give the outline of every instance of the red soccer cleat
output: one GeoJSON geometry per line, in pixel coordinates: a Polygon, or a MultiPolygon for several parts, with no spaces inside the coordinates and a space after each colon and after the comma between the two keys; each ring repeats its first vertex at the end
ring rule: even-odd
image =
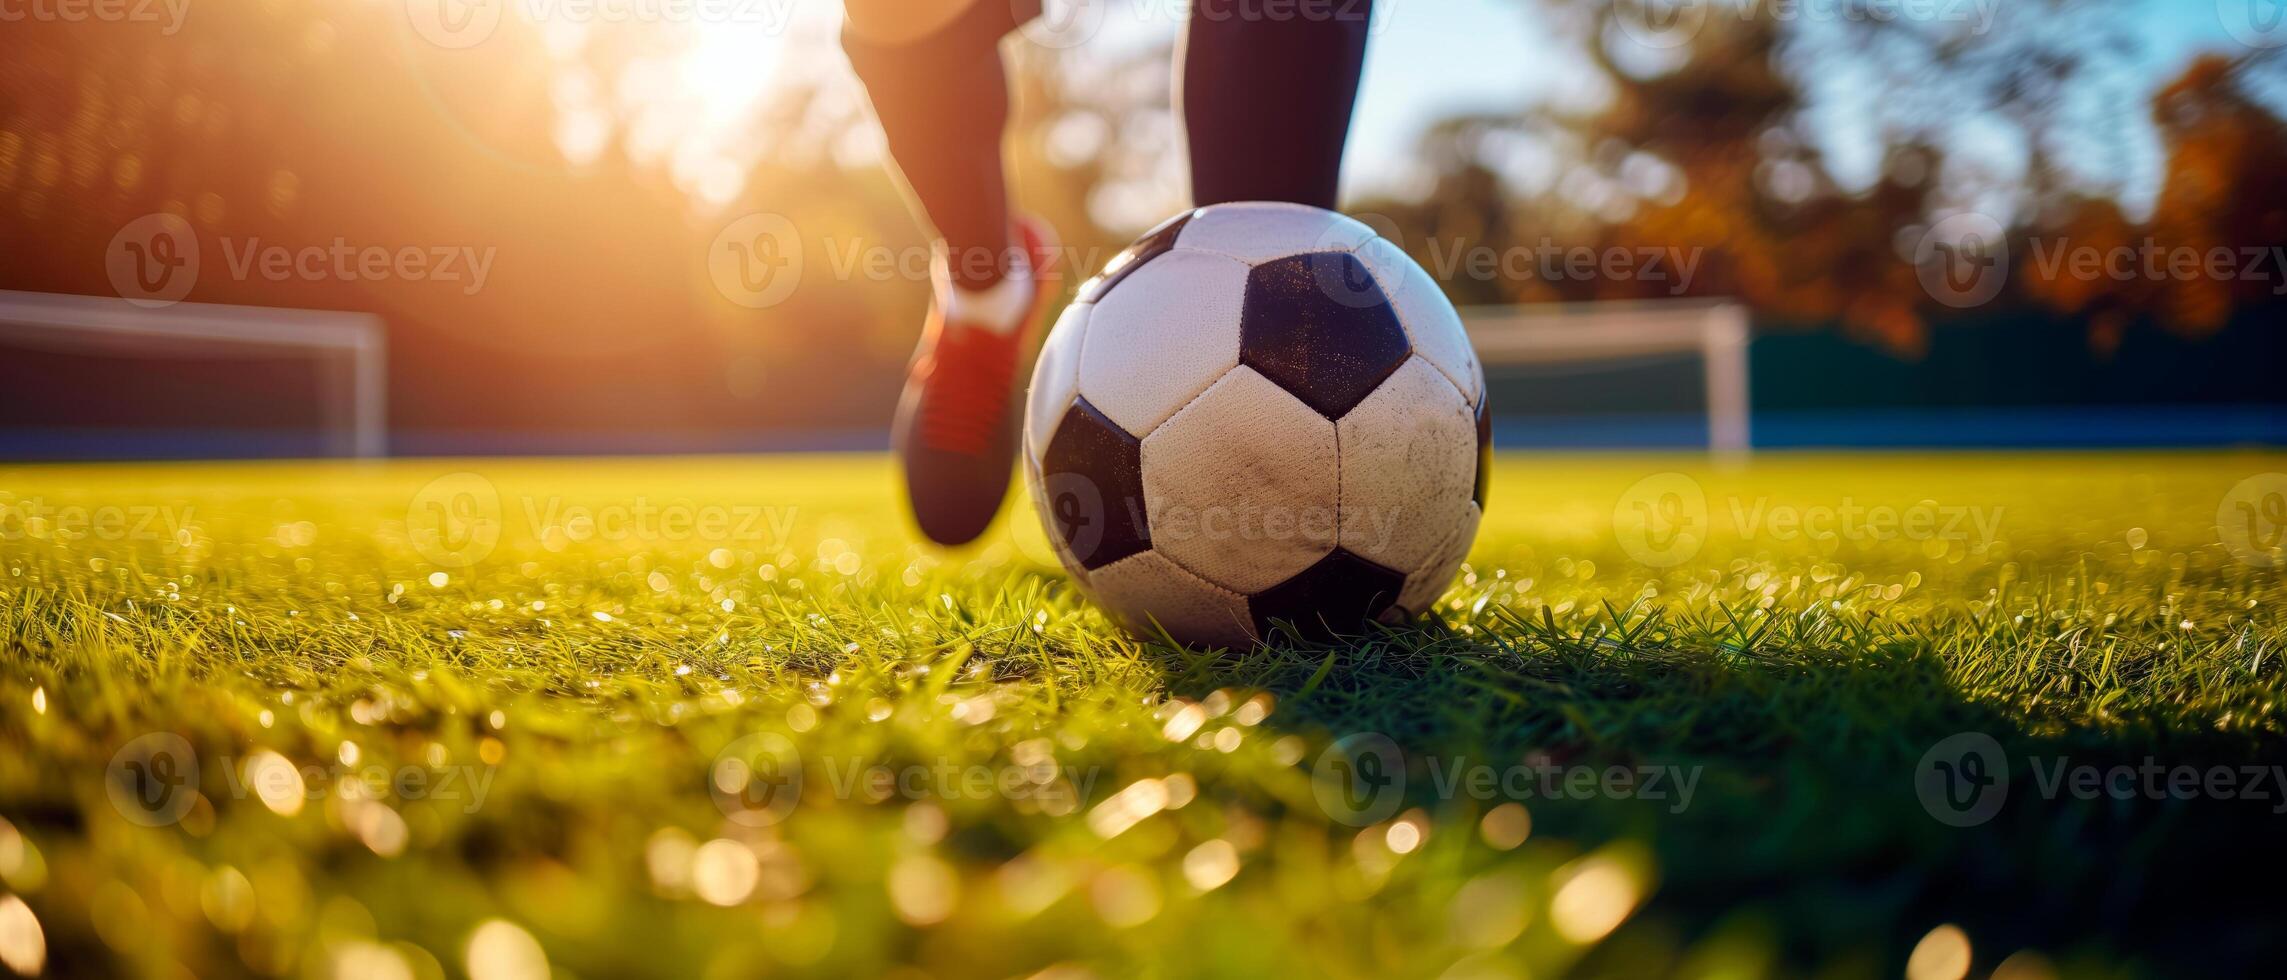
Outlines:
{"type": "Polygon", "coordinates": [[[1034,291],[1028,307],[1013,327],[1003,332],[982,326],[948,321],[941,303],[933,303],[899,403],[894,429],[894,447],[903,464],[908,503],[923,535],[944,546],[960,545],[975,539],[989,527],[1007,493],[1021,437],[1022,372],[1029,364],[1043,312],[1060,279],[1049,237],[1041,223],[1020,217],[1014,227],[1030,259],[1034,291]]]}

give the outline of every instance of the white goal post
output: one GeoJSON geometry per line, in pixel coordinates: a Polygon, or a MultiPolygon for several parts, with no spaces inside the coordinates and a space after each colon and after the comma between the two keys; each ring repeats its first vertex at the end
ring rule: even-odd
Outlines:
{"type": "Polygon", "coordinates": [[[322,380],[324,444],[330,456],[378,457],[386,452],[385,338],[381,319],[373,314],[181,302],[155,307],[138,305],[121,298],[0,290],[0,340],[47,349],[134,355],[263,349],[308,355],[329,377],[322,380]]]}
{"type": "Polygon", "coordinates": [[[1744,454],[1751,447],[1748,351],[1750,332],[1748,311],[1743,305],[1730,301],[1666,300],[1470,307],[1460,311],[1481,361],[1489,369],[1505,365],[1596,362],[1664,353],[1697,353],[1703,359],[1710,449],[1723,454],[1744,454]]]}

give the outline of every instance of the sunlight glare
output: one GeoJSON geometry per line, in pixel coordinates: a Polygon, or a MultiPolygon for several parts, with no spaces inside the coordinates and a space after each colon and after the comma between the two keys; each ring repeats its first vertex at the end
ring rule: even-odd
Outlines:
{"type": "Polygon", "coordinates": [[[562,11],[539,24],[554,63],[555,146],[575,166],[593,165],[616,140],[636,165],[663,167],[673,184],[702,206],[722,206],[744,192],[748,173],[778,134],[756,132],[755,122],[794,81],[815,81],[834,69],[838,47],[834,41],[841,5],[826,3],[793,8],[783,16],[718,18],[638,25],[571,22],[562,11]],[[604,46],[601,31],[651,30],[657,43],[612,69],[614,77],[598,79],[590,50],[604,46]]]}

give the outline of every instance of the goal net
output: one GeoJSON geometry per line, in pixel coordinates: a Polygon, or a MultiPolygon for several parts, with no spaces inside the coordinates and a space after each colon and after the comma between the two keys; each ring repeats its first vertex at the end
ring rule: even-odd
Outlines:
{"type": "Polygon", "coordinates": [[[1577,445],[1656,445],[1685,439],[1724,454],[1745,453],[1751,446],[1749,384],[1749,317],[1743,305],[1720,301],[1646,301],[1475,307],[1461,313],[1486,371],[1496,417],[1509,420],[1540,415],[1573,434],[1559,441],[1577,445]]]}
{"type": "Polygon", "coordinates": [[[385,339],[380,319],[370,314],[195,303],[145,307],[118,298],[0,290],[0,458],[183,458],[286,455],[379,456],[386,451],[385,339]]]}

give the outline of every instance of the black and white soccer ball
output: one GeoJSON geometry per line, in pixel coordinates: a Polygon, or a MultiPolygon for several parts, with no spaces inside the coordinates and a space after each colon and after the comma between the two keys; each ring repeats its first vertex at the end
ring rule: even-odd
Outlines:
{"type": "Polygon", "coordinates": [[[1424,612],[1446,588],[1473,541],[1482,513],[1489,446],[1482,370],[1454,308],[1424,269],[1364,224],[1331,211],[1284,203],[1235,203],[1192,210],[1165,222],[1115,257],[1065,311],[1044,343],[1029,395],[1024,453],[1027,484],[1058,557],[1081,587],[1132,630],[1198,644],[1249,645],[1285,621],[1306,635],[1339,635],[1424,612]]]}

